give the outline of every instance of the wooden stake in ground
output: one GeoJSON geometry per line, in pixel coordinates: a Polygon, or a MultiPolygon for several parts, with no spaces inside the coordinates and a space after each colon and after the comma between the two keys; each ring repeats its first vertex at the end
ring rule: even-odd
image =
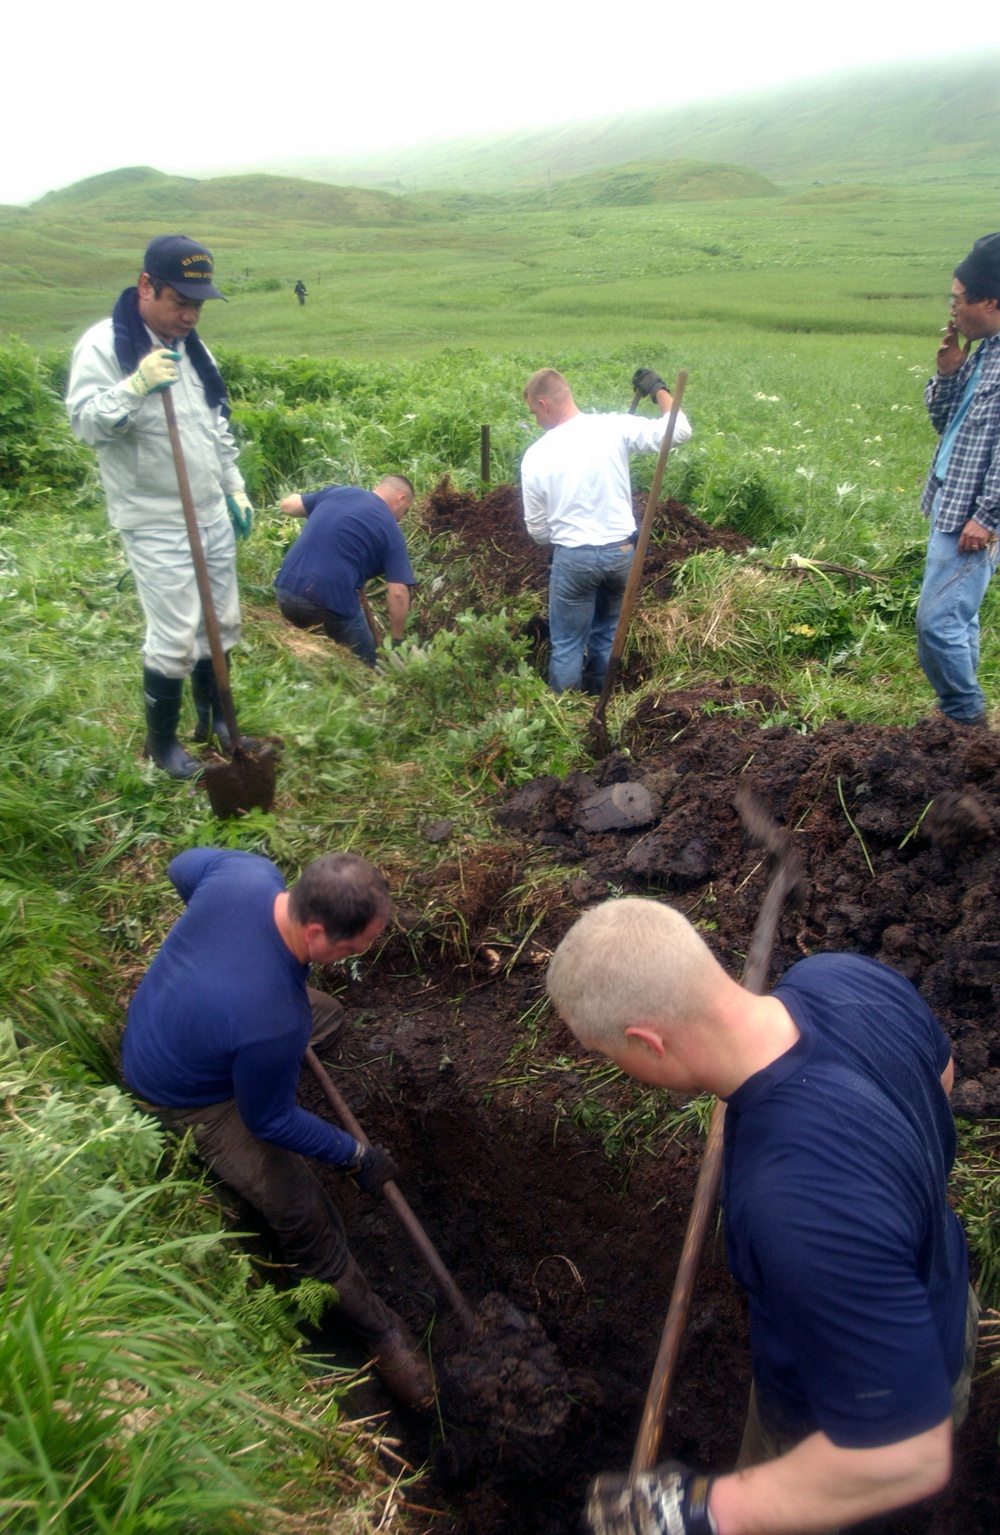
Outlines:
{"type": "Polygon", "coordinates": [[[672,446],[678,416],[688,377],[687,370],[680,370],[673,393],[673,400],[638,536],[634,558],[623,600],[604,682],[588,728],[587,745],[594,756],[605,756],[610,748],[606,722],[606,707],[615,683],[641,581],[654,513],[660,493],[665,465],[672,446]]]}

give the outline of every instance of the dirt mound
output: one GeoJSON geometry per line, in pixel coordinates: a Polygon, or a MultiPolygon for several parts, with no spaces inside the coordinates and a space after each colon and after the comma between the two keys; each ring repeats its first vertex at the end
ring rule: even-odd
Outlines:
{"type": "MultiPolygon", "coordinates": [[[[515,595],[526,590],[546,592],[548,583],[548,551],[531,540],[525,529],[520,487],[510,484],[499,485],[480,500],[472,492],[461,492],[446,475],[426,498],[423,508],[430,532],[449,531],[459,535],[458,552],[482,565],[490,596],[515,595]]],[[[659,504],[644,575],[644,587],[662,599],[672,593],[674,568],[695,552],[708,548],[719,548],[734,554],[746,551],[750,541],[734,531],[712,528],[675,500],[668,499],[659,504]]],[[[638,493],[634,498],[635,519],[640,522],[646,499],[638,493]]]]}
{"type": "Polygon", "coordinates": [[[591,774],[539,780],[522,789],[494,812],[498,822],[551,848],[576,870],[569,892],[580,905],[606,898],[610,888],[662,892],[691,915],[726,966],[737,974],[767,879],[766,861],[747,845],[733,801],[737,784],[749,785],[790,833],[807,870],[810,892],[802,910],[785,912],[772,965],[772,982],[805,953],[841,949],[874,955],[910,978],[936,1012],[953,1040],[958,1077],[955,1110],[971,1117],[1000,1115],[1000,949],[992,911],[1000,889],[1000,737],[952,724],[941,716],[905,730],[838,721],[808,735],[788,726],[761,729],[746,710],[746,698],[717,689],[709,712],[689,695],[666,695],[640,708],[632,734],[636,754],[620,751],[597,765],[591,774]],[[642,791],[642,803],[618,809],[607,795],[616,784],[642,791]]]}

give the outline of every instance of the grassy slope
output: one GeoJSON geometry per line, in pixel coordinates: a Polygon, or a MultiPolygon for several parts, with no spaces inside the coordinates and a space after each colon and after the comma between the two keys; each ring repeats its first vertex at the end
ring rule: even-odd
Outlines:
{"type": "MultiPolygon", "coordinates": [[[[215,305],[202,326],[208,339],[264,352],[367,357],[432,354],[444,347],[502,348],[564,355],[585,346],[628,342],[658,349],[694,335],[728,345],[733,329],[930,336],[942,322],[941,303],[957,253],[997,221],[993,189],[956,176],[948,203],[926,187],[812,187],[792,196],[626,207],[467,214],[386,226],[289,221],[252,213],[205,212],[196,231],[214,250],[220,276],[274,277],[286,286],[279,293],[235,293],[227,306],[215,305]],[[302,275],[311,293],[304,310],[295,305],[290,289],[302,275]]],[[[109,309],[111,297],[136,275],[137,254],[168,219],[138,216],[109,228],[102,217],[53,209],[32,215],[0,214],[5,261],[0,299],[0,335],[19,334],[36,345],[65,345],[109,309]]]]}

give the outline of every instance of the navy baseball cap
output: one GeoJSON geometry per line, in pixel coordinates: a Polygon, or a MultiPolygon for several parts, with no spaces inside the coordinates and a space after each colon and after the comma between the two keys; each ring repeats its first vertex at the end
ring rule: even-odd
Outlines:
{"type": "Polygon", "coordinates": [[[168,284],[185,297],[196,300],[219,299],[225,298],[212,282],[214,267],[212,255],[204,246],[182,235],[164,235],[151,241],[144,255],[143,269],[150,277],[168,284]]]}

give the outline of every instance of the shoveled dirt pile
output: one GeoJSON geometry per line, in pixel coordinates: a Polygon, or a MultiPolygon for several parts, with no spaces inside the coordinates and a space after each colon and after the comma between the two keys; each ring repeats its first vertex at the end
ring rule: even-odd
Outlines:
{"type": "Polygon", "coordinates": [[[909,976],[936,1012],[954,1042],[957,1076],[955,1110],[969,1117],[1000,1116],[1000,946],[994,914],[1000,890],[1000,737],[935,718],[908,729],[833,723],[807,735],[785,726],[761,730],[741,699],[718,688],[714,697],[670,695],[648,701],[631,729],[632,753],[620,751],[597,765],[591,774],[535,781],[495,812],[500,823],[550,847],[574,869],[570,893],[582,905],[607,897],[609,886],[632,892],[659,891],[691,915],[725,964],[737,974],[768,875],[762,855],[748,848],[732,799],[738,783],[752,788],[790,832],[807,870],[811,892],[802,910],[785,912],[773,961],[773,980],[805,953],[842,949],[873,955],[909,976]]]}
{"type": "MultiPolygon", "coordinates": [[[[548,552],[530,539],[524,527],[523,506],[519,486],[502,483],[480,500],[471,492],[460,492],[446,475],[431,492],[423,507],[430,532],[449,531],[460,536],[459,553],[472,556],[480,565],[492,595],[515,595],[527,590],[546,592],[548,581],[548,552]]],[[[750,541],[734,531],[712,528],[675,500],[667,499],[659,505],[644,573],[644,587],[663,600],[672,593],[674,568],[693,553],[708,548],[720,548],[731,553],[743,553],[750,541]]],[[[634,499],[635,519],[640,522],[646,500],[638,493],[634,499]]]]}

